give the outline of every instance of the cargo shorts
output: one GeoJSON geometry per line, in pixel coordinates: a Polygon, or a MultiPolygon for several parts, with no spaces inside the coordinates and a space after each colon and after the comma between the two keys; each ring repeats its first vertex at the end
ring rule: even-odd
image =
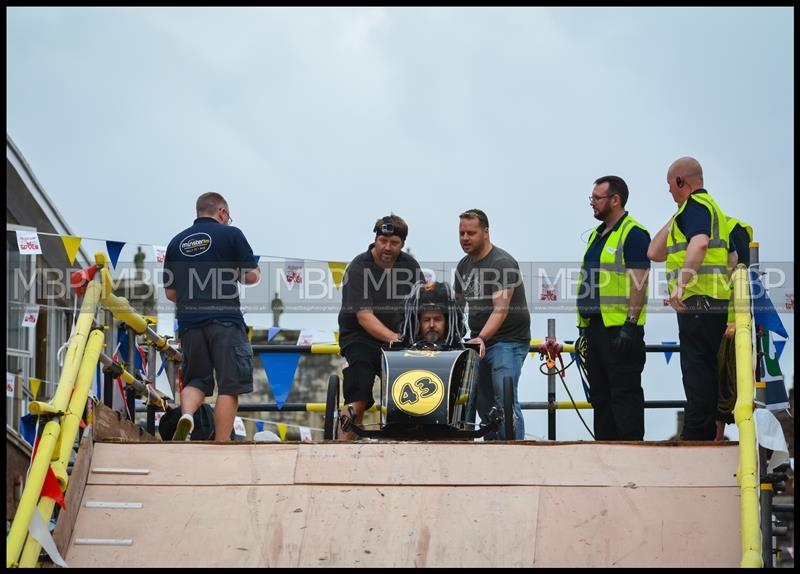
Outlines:
{"type": "Polygon", "coordinates": [[[185,329],[181,333],[182,362],[184,386],[194,387],[203,391],[206,396],[212,396],[214,389],[215,379],[219,395],[238,395],[253,392],[253,351],[248,339],[245,325],[239,322],[215,320],[202,326],[185,329]]]}

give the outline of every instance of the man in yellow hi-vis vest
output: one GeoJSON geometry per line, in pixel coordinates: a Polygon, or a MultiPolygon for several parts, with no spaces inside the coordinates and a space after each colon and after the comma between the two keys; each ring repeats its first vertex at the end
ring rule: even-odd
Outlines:
{"type": "Polygon", "coordinates": [[[651,239],[646,229],[632,218],[625,209],[629,193],[627,185],[621,177],[605,176],[596,180],[590,199],[595,218],[603,222],[590,236],[581,269],[581,283],[577,301],[579,328],[587,338],[587,371],[594,414],[594,435],[596,440],[644,440],[644,396],[641,384],[641,375],[645,362],[644,327],[646,312],[647,285],[650,262],[646,254],[651,239]]]}
{"type": "Polygon", "coordinates": [[[726,216],[730,238],[730,243],[737,253],[738,263],[742,263],[749,267],[750,264],[750,257],[749,244],[753,241],[754,235],[753,229],[749,224],[730,216],[726,216]]]}
{"type": "MultiPolygon", "coordinates": [[[[738,259],[737,264],[742,263],[749,267],[750,263],[750,244],[754,238],[753,228],[749,224],[728,215],[727,220],[729,232],[729,250],[735,250],[738,259]]],[[[721,397],[720,405],[725,404],[726,408],[724,411],[718,408],[715,441],[724,441],[725,424],[734,424],[734,418],[732,412],[727,409],[732,408],[729,400],[724,401],[721,397]]],[[[725,336],[729,339],[733,339],[735,332],[735,326],[733,312],[733,306],[729,305],[728,321],[725,336]]],[[[735,353],[720,355],[735,362],[735,353]]],[[[735,389],[735,381],[720,381],[724,385],[726,383],[735,389]]],[[[726,396],[721,389],[720,397],[726,396]]],[[[720,370],[721,374],[727,371],[720,370]]],[[[720,365],[721,370],[724,365],[720,365]]]]}
{"type": "Polygon", "coordinates": [[[736,265],[736,251],[729,252],[729,234],[727,220],[722,210],[704,188],[702,167],[695,158],[683,157],[672,163],[667,174],[669,192],[680,208],[652,240],[647,255],[654,261],[666,261],[666,274],[670,296],[669,303],[677,312],[679,332],[681,369],[687,402],[681,440],[713,440],[716,433],[715,419],[717,410],[718,380],[717,354],[725,330],[731,290],[728,270],[736,265]]]}

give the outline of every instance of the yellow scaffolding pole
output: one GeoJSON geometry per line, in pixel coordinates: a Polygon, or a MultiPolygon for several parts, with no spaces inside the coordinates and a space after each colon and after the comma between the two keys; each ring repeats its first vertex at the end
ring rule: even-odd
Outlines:
{"type": "MultiPolygon", "coordinates": [[[[66,490],[68,480],[67,467],[96,368],[104,346],[104,336],[101,330],[92,330],[96,309],[101,302],[116,318],[124,321],[138,333],[143,334],[159,349],[167,352],[173,360],[181,361],[180,352],[151,329],[144,318],[134,311],[126,299],[112,295],[113,282],[103,253],[96,253],[95,258],[99,272],[98,276],[88,284],[75,328],[71,334],[64,365],[54,397],[50,402],[33,401],[28,410],[35,415],[51,415],[44,426],[25,486],[7,538],[7,567],[37,565],[40,549],[39,543],[28,535],[33,513],[38,510],[45,524],[49,523],[56,503],[52,499],[40,496],[47,472],[50,466],[59,482],[62,491],[66,490]]],[[[142,384],[120,366],[125,382],[134,386],[138,392],[147,391],[142,384]]],[[[165,407],[163,395],[157,391],[147,394],[150,401],[165,407]]]]}
{"type": "MultiPolygon", "coordinates": [[[[60,451],[56,460],[50,464],[59,482],[62,492],[66,491],[68,480],[67,467],[80,426],[80,421],[85,408],[94,378],[100,352],[105,344],[103,330],[97,329],[90,334],[78,375],[76,385],[67,410],[63,415],[59,439],[60,451]]],[[[29,536],[23,550],[19,563],[19,567],[36,567],[39,558],[41,546],[34,538],[29,536]]],[[[43,520],[44,524],[49,524],[55,505],[55,501],[48,497],[42,497],[39,503],[38,508],[43,520]]]]}
{"type": "Polygon", "coordinates": [[[106,260],[106,254],[97,252],[95,256],[95,260],[101,280],[102,289],[101,300],[102,305],[113,314],[115,318],[123,322],[134,330],[137,334],[145,336],[158,350],[166,352],[171,359],[179,362],[182,358],[180,351],[169,344],[167,338],[159,335],[150,327],[146,319],[133,309],[128,300],[113,294],[113,281],[106,260]]]}
{"type": "MultiPolygon", "coordinates": [[[[17,566],[18,562],[41,491],[49,465],[56,452],[60,431],[59,417],[53,417],[44,427],[18,507],[7,538],[7,567],[17,566]]],[[[88,286],[81,308],[79,317],[68,348],[64,365],[55,394],[50,404],[33,401],[28,408],[32,414],[62,414],[67,408],[74,386],[101,293],[101,287],[98,281],[92,281],[88,286]]]]}
{"type": "MultiPolygon", "coordinates": [[[[339,344],[315,343],[310,346],[310,350],[311,354],[340,354],[340,348],[339,344]]],[[[558,343],[561,352],[572,353],[576,352],[574,343],[558,343]]],[[[531,339],[530,344],[533,349],[530,353],[538,353],[540,348],[544,342],[539,339],[531,339]]],[[[125,306],[120,304],[112,299],[109,299],[110,303],[106,305],[106,300],[104,297],[103,304],[108,307],[112,306],[119,310],[125,310],[125,306]]],[[[121,299],[117,297],[116,299],[121,299]]]]}
{"type": "Polygon", "coordinates": [[[762,568],[759,501],[758,450],[754,418],[754,385],[752,323],[750,308],[750,287],[748,270],[744,265],[739,264],[732,277],[735,315],[735,342],[737,399],[733,412],[735,421],[739,431],[739,467],[737,471],[737,481],[740,487],[740,507],[742,552],[741,567],[762,568]]]}

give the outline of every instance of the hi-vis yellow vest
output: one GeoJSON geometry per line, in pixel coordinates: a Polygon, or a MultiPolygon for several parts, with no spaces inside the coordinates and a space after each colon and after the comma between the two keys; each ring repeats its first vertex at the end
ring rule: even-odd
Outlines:
{"type": "MultiPolygon", "coordinates": [[[[634,227],[639,227],[647,233],[647,229],[626,214],[617,229],[611,232],[602,250],[600,258],[600,269],[596,278],[599,282],[600,309],[604,325],[608,327],[613,326],[622,326],[628,317],[630,294],[630,282],[624,260],[624,243],[629,233],[634,227]]],[[[645,290],[644,304],[640,313],[637,324],[641,326],[645,324],[646,314],[647,291],[645,290]]],[[[589,239],[587,246],[587,253],[599,233],[595,229],[589,239]]],[[[578,327],[588,326],[588,322],[578,311],[578,327]]],[[[584,285],[585,270],[582,266],[580,284],[584,285]]]]}
{"type": "Polygon", "coordinates": [[[679,274],[684,265],[688,243],[687,239],[674,221],[685,209],[689,201],[693,200],[708,208],[711,215],[711,235],[706,253],[697,274],[687,283],[682,296],[682,301],[693,295],[702,295],[722,300],[729,300],[731,291],[730,284],[727,273],[729,233],[726,217],[711,196],[707,193],[695,193],[683,203],[675,215],[667,237],[667,255],[666,268],[669,293],[675,292],[679,274]]]}
{"type": "Polygon", "coordinates": [[[748,236],[749,241],[752,242],[754,235],[752,227],[744,222],[733,217],[727,216],[728,227],[729,233],[733,230],[736,225],[741,226],[746,232],[748,236]]]}

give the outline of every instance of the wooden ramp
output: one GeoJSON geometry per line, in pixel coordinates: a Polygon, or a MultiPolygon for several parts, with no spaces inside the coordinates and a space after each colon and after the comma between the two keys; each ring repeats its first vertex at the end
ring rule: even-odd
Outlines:
{"type": "Polygon", "coordinates": [[[736,443],[689,446],[670,443],[561,443],[539,442],[498,443],[410,442],[312,443],[97,443],[85,452],[87,476],[81,499],[65,517],[75,521],[64,556],[70,567],[270,566],[275,567],[340,566],[677,566],[738,567],[741,558],[739,492],[735,479],[738,451],[736,443]],[[131,545],[78,544],[79,539],[129,540],[131,545]],[[141,508],[109,508],[105,503],[133,503],[141,508]],[[147,474],[114,474],[102,469],[127,469],[147,474]]]}

